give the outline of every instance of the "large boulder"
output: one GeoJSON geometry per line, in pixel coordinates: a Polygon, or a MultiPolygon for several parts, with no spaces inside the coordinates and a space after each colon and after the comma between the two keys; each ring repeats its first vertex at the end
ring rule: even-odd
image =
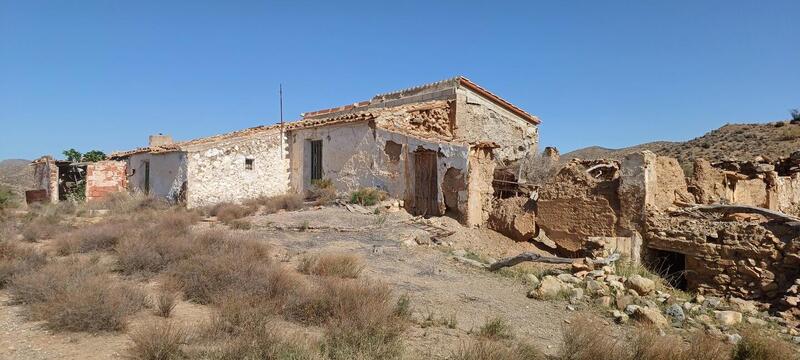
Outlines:
{"type": "Polygon", "coordinates": [[[496,200],[489,217],[488,226],[492,229],[501,233],[516,241],[530,241],[536,234],[536,221],[534,210],[530,201],[527,197],[511,197],[513,198],[501,199],[496,200]]]}

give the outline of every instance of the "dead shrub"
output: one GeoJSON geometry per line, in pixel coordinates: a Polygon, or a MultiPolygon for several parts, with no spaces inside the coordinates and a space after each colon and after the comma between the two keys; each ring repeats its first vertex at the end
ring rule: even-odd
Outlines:
{"type": "Polygon", "coordinates": [[[142,360],[166,360],[181,359],[185,358],[184,353],[181,349],[181,345],[186,343],[187,339],[187,332],[181,327],[169,322],[151,322],[134,331],[130,336],[133,344],[128,350],[128,355],[131,359],[142,360]]]}
{"type": "Polygon", "coordinates": [[[12,241],[7,240],[5,241],[0,241],[0,288],[4,288],[13,276],[23,274],[42,267],[46,262],[46,258],[44,254],[36,251],[31,247],[27,247],[12,241]]]}
{"type": "Polygon", "coordinates": [[[604,325],[601,319],[584,315],[580,316],[576,316],[570,323],[565,325],[562,330],[562,346],[559,358],[566,360],[593,360],[595,359],[618,360],[628,359],[628,355],[624,348],[613,337],[608,326],[604,325]]]}
{"type": "Polygon", "coordinates": [[[480,328],[477,333],[480,336],[492,340],[505,339],[509,339],[513,338],[513,334],[507,320],[503,319],[505,318],[496,317],[489,320],[483,325],[480,328]]]}
{"type": "Polygon", "coordinates": [[[232,221],[227,225],[229,225],[231,229],[240,230],[248,230],[252,228],[252,223],[249,221],[241,219],[237,219],[232,221]]]}
{"type": "Polygon", "coordinates": [[[170,264],[187,257],[193,253],[195,244],[190,236],[162,237],[156,234],[149,236],[141,234],[134,237],[127,237],[122,239],[115,248],[118,268],[125,274],[129,275],[133,274],[148,275],[163,271],[170,264]]]}
{"type": "Polygon", "coordinates": [[[350,254],[324,254],[322,255],[314,255],[304,257],[299,264],[298,269],[301,273],[325,276],[334,276],[344,278],[357,278],[365,266],[358,256],[350,254]]]}
{"type": "Polygon", "coordinates": [[[35,217],[23,224],[21,233],[25,241],[37,241],[52,238],[59,233],[68,229],[68,226],[61,224],[61,217],[53,213],[49,213],[42,216],[35,217]]]}
{"type": "Polygon", "coordinates": [[[151,231],[161,236],[175,236],[188,234],[191,226],[199,220],[199,217],[196,213],[187,211],[180,209],[174,209],[170,211],[160,212],[158,215],[158,219],[151,231]]]}
{"type": "Polygon", "coordinates": [[[271,262],[269,256],[268,248],[256,242],[250,241],[226,241],[217,249],[209,249],[209,252],[194,255],[177,263],[167,272],[168,280],[183,291],[188,299],[201,303],[211,303],[217,295],[227,292],[236,293],[242,295],[251,295],[260,297],[264,300],[277,300],[288,296],[298,280],[294,274],[271,262]]]}
{"type": "Polygon", "coordinates": [[[366,188],[362,188],[358,190],[351,193],[350,199],[350,203],[358,204],[364,206],[370,206],[374,205],[380,201],[384,200],[388,197],[388,193],[382,190],[372,187],[368,187],[366,188]]]}
{"type": "Polygon", "coordinates": [[[337,199],[337,193],[332,181],[329,179],[318,179],[313,181],[306,193],[306,199],[313,201],[315,205],[328,205],[337,199]]]}
{"type": "Polygon", "coordinates": [[[450,360],[543,360],[548,359],[540,350],[530,345],[518,343],[516,344],[509,344],[502,342],[483,340],[478,340],[470,343],[469,345],[460,347],[460,349],[449,357],[450,360]]]}
{"type": "Polygon", "coordinates": [[[333,277],[324,277],[315,287],[307,289],[293,300],[286,308],[285,316],[300,323],[321,325],[325,325],[325,338],[323,342],[323,352],[328,359],[367,359],[378,358],[385,359],[396,358],[402,354],[402,347],[400,343],[400,337],[407,324],[406,319],[395,311],[395,305],[392,300],[391,290],[384,284],[361,280],[341,279],[333,277]]]}
{"type": "Polygon", "coordinates": [[[303,196],[299,194],[288,194],[269,197],[264,197],[260,198],[260,202],[263,207],[266,214],[274,213],[280,210],[292,211],[300,209],[304,206],[303,196]]]}
{"type": "Polygon", "coordinates": [[[115,192],[98,201],[87,203],[88,208],[93,209],[108,209],[113,214],[128,214],[151,210],[166,210],[171,206],[167,201],[140,193],[115,192]]]}
{"type": "Polygon", "coordinates": [[[211,209],[210,214],[212,216],[216,216],[218,220],[226,224],[230,223],[231,221],[252,215],[256,212],[256,208],[237,204],[229,203],[223,203],[215,206],[211,209]]]}
{"type": "Polygon", "coordinates": [[[753,328],[748,328],[741,331],[742,338],[736,345],[733,352],[733,360],[756,360],[779,359],[797,359],[798,357],[792,346],[778,338],[769,336],[768,334],[753,328]]]}
{"type": "Polygon", "coordinates": [[[56,238],[55,243],[56,252],[60,255],[66,255],[77,252],[84,253],[94,251],[104,251],[113,249],[126,232],[128,223],[120,223],[116,224],[104,223],[81,228],[76,230],[62,235],[56,238]]]}
{"type": "Polygon", "coordinates": [[[202,358],[217,359],[278,359],[305,360],[320,359],[316,352],[308,343],[297,337],[281,335],[285,330],[276,328],[269,322],[256,324],[237,336],[229,337],[219,346],[201,355],[202,358]]]}
{"type": "Polygon", "coordinates": [[[127,316],[136,312],[144,307],[146,299],[145,295],[138,287],[113,279],[96,265],[88,262],[71,259],[66,261],[49,263],[40,269],[13,278],[9,286],[12,302],[26,305],[28,310],[26,314],[33,320],[44,320],[48,328],[55,330],[96,332],[101,331],[115,331],[124,329],[127,316]]]}

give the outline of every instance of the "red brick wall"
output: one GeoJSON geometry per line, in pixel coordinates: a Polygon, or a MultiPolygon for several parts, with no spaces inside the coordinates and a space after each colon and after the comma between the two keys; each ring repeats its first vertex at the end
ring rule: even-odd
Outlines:
{"type": "Polygon", "coordinates": [[[126,163],[122,161],[101,161],[87,165],[86,184],[86,201],[92,201],[101,199],[112,193],[126,191],[127,187],[127,179],[126,175],[127,171],[126,163]]]}

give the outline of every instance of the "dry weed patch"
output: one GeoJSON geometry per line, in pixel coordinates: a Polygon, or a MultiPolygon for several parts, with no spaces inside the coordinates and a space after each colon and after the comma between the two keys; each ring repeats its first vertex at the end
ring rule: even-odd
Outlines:
{"type": "Polygon", "coordinates": [[[131,359],[140,360],[163,360],[184,359],[185,355],[180,346],[186,343],[188,335],[186,330],[181,327],[170,322],[151,322],[133,332],[130,336],[133,344],[128,350],[128,355],[131,359]]]}
{"type": "Polygon", "coordinates": [[[530,345],[518,343],[512,344],[487,340],[484,339],[471,342],[467,345],[462,347],[448,358],[451,360],[544,360],[549,359],[540,350],[530,345]]]}
{"type": "Polygon", "coordinates": [[[357,278],[365,266],[359,257],[351,254],[324,254],[322,255],[313,255],[304,257],[299,264],[298,269],[301,273],[325,276],[335,276],[345,278],[357,278]]]}
{"type": "Polygon", "coordinates": [[[144,293],[137,287],[117,279],[112,278],[95,264],[85,261],[69,259],[63,261],[49,263],[40,269],[14,277],[10,285],[12,302],[28,305],[27,315],[34,320],[45,320],[47,327],[56,330],[97,332],[95,331],[115,331],[124,329],[127,317],[143,308],[146,301],[144,293]]]}
{"type": "Polygon", "coordinates": [[[21,275],[39,268],[43,266],[46,262],[46,258],[44,254],[38,252],[31,248],[10,240],[0,241],[0,288],[5,287],[14,275],[21,275]]]}

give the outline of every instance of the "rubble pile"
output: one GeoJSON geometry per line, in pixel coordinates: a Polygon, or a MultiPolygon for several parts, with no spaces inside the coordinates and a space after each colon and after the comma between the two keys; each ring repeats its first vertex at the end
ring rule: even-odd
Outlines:
{"type": "Polygon", "coordinates": [[[605,310],[617,323],[626,323],[632,321],[663,329],[674,328],[679,331],[692,331],[699,328],[721,339],[736,342],[740,338],[737,332],[739,324],[765,325],[771,323],[785,327],[782,331],[796,342],[800,342],[800,333],[796,330],[785,326],[792,325],[784,318],[772,316],[755,302],[740,298],[732,297],[727,300],[721,297],[699,294],[694,296],[673,290],[659,281],[638,274],[626,265],[593,267],[590,261],[583,260],[573,263],[571,271],[554,271],[540,278],[533,274],[525,274],[525,281],[533,288],[527,295],[532,298],[547,300],[560,299],[569,300],[568,309],[573,310],[589,307],[598,307],[605,310]]]}

